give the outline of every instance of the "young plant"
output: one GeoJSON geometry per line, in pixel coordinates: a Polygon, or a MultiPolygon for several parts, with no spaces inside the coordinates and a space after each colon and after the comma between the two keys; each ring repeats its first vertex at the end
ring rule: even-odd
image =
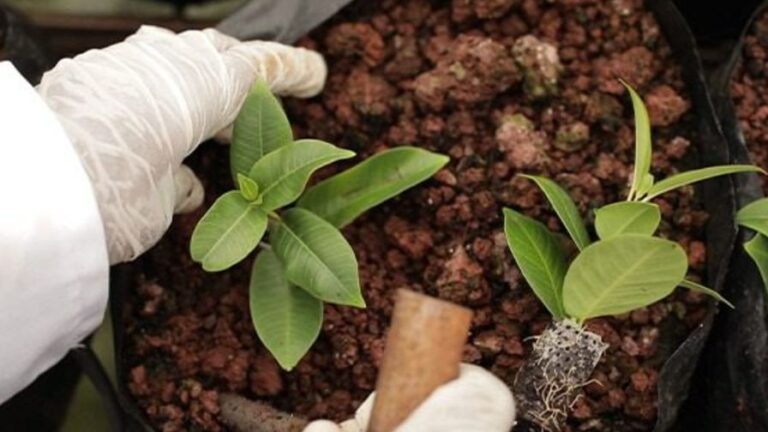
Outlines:
{"type": "Polygon", "coordinates": [[[755,232],[754,236],[744,244],[745,251],[751,257],[758,269],[768,295],[768,198],[762,198],[747,205],[738,211],[736,219],[737,223],[742,226],[750,229],[755,232]]]}
{"type": "Polygon", "coordinates": [[[264,83],[256,83],[235,122],[230,155],[231,174],[238,188],[220,196],[199,222],[192,235],[190,250],[192,258],[210,272],[226,270],[244,259],[260,246],[252,268],[249,296],[253,324],[260,339],[284,369],[290,370],[298,363],[319,335],[323,314],[323,302],[363,308],[365,304],[361,290],[355,254],[339,230],[366,211],[430,177],[448,162],[448,157],[413,147],[401,147],[382,152],[351,168],[306,189],[310,177],[318,169],[337,161],[352,158],[356,154],[322,141],[310,139],[294,140],[290,124],[279,102],[264,83]]]}
{"type": "Polygon", "coordinates": [[[708,167],[678,174],[657,182],[651,172],[651,135],[649,118],[642,100],[632,88],[622,81],[630,93],[634,111],[636,134],[634,172],[626,201],[613,203],[596,210],[594,226],[598,240],[593,242],[573,200],[558,184],[548,178],[526,175],[522,176],[535,182],[547,198],[579,252],[569,264],[557,237],[541,223],[509,208],[504,209],[505,231],[509,247],[525,279],[555,320],[534,343],[532,356],[518,374],[515,383],[515,393],[523,416],[548,430],[559,430],[578,388],[586,383],[607,346],[598,335],[583,329],[584,322],[591,318],[625,313],[651,304],[669,295],[678,286],[705,293],[729,305],[718,293],[685,277],[688,270],[687,256],[681,245],[655,235],[661,219],[660,207],[649,201],[667,192],[698,181],[732,173],[761,171],[758,167],[741,165],[708,167]]]}

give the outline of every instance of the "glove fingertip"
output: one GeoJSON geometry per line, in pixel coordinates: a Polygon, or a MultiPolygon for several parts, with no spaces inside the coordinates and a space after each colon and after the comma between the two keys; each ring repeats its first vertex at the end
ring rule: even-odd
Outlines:
{"type": "Polygon", "coordinates": [[[312,75],[308,77],[306,88],[298,88],[293,91],[293,95],[300,98],[306,98],[315,96],[321,92],[325,85],[327,79],[328,71],[327,64],[324,58],[320,53],[310,50],[305,50],[307,62],[310,66],[306,68],[307,71],[311,71],[312,75]]]}
{"type": "Polygon", "coordinates": [[[232,140],[234,128],[233,124],[232,124],[218,132],[213,138],[216,141],[222,144],[231,144],[232,140]]]}
{"type": "Polygon", "coordinates": [[[512,423],[516,417],[516,406],[513,395],[509,387],[499,378],[480,366],[469,364],[462,364],[460,367],[460,378],[476,389],[481,390],[479,393],[486,395],[488,399],[496,409],[494,410],[499,413],[509,413],[512,423]]]}
{"type": "Polygon", "coordinates": [[[303,432],[344,432],[336,423],[326,420],[318,420],[311,423],[304,428],[303,432]]]}
{"type": "Polygon", "coordinates": [[[201,182],[189,167],[182,165],[179,170],[175,173],[174,178],[175,193],[174,214],[185,214],[193,211],[201,206],[204,199],[204,189],[201,182]]]}
{"type": "Polygon", "coordinates": [[[176,36],[174,32],[168,29],[156,26],[150,25],[142,25],[135,33],[127,39],[132,39],[144,37],[172,36],[176,36]]]}

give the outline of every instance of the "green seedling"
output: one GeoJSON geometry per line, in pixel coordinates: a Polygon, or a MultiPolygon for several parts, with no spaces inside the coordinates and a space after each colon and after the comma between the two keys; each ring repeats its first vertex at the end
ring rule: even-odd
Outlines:
{"type": "Polygon", "coordinates": [[[762,198],[747,205],[737,212],[736,220],[739,225],[750,229],[754,231],[754,236],[743,245],[747,253],[751,257],[758,269],[766,289],[766,293],[768,293],[768,198],[762,198]]]}
{"type": "Polygon", "coordinates": [[[535,182],[542,191],[578,250],[576,256],[569,262],[557,236],[541,223],[509,208],[504,209],[505,231],[509,247],[522,274],[536,295],[556,320],[535,343],[532,358],[520,372],[515,386],[523,415],[547,429],[558,429],[577,388],[588,379],[606,346],[599,337],[583,329],[584,322],[591,318],[621,314],[647,306],[669,295],[679,286],[707,294],[732,307],[718,292],[686,278],[689,262],[683,248],[675,242],[655,236],[661,220],[660,209],[651,200],[665,193],[689,184],[719,176],[743,172],[762,172],[759,168],[747,165],[716,166],[680,173],[657,182],[651,172],[651,131],[647,110],[642,100],[630,86],[624,83],[631,96],[634,111],[636,134],[634,170],[627,200],[610,204],[595,210],[594,227],[598,240],[592,240],[574,201],[564,189],[548,178],[528,175],[522,176],[535,182]]]}
{"type": "Polygon", "coordinates": [[[294,140],[290,124],[279,102],[261,81],[254,86],[234,124],[233,141],[230,150],[230,166],[236,189],[220,196],[199,222],[192,235],[190,249],[192,259],[209,272],[223,271],[242,261],[259,248],[252,267],[249,297],[253,325],[260,339],[284,369],[291,370],[306,353],[319,335],[322,323],[324,302],[355,307],[365,307],[360,285],[357,262],[354,252],[339,230],[371,208],[428,179],[448,162],[448,157],[413,147],[401,147],[382,152],[349,169],[307,188],[310,178],[316,170],[338,161],[354,157],[355,153],[322,141],[310,139],[294,140]]]}

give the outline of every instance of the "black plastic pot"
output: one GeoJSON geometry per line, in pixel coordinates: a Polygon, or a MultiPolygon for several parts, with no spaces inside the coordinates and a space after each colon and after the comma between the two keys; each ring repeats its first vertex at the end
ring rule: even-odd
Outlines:
{"type": "MultiPolygon", "coordinates": [[[[720,432],[741,431],[768,431],[768,329],[765,288],[757,268],[741,246],[752,235],[743,230],[739,234],[731,260],[723,294],[735,303],[735,310],[722,309],[712,332],[711,340],[704,353],[697,375],[697,385],[691,402],[692,410],[697,415],[691,415],[687,427],[691,430],[720,432]]],[[[710,85],[712,96],[733,163],[751,163],[746,143],[742,134],[729,91],[730,82],[742,58],[743,41],[756,18],[768,10],[768,1],[764,1],[744,25],[740,36],[727,57],[722,59],[721,66],[713,72],[710,78],[710,85]]],[[[738,208],[762,196],[763,192],[756,174],[734,176],[737,190],[736,199],[738,208]]]]}
{"type": "MultiPolygon", "coordinates": [[[[682,68],[683,76],[696,113],[698,136],[696,143],[700,158],[699,165],[706,166],[727,163],[731,160],[708,89],[700,58],[693,35],[681,14],[670,0],[648,0],[647,5],[654,13],[665,36],[682,68]]],[[[658,419],[654,431],[661,432],[672,430],[677,424],[681,407],[688,397],[691,379],[710,333],[718,308],[715,302],[711,300],[706,317],[702,324],[681,341],[674,335],[664,335],[671,355],[661,370],[658,386],[658,419]]],[[[698,185],[697,193],[710,216],[706,239],[708,252],[707,285],[720,291],[726,276],[728,263],[734,247],[737,232],[734,220],[736,205],[734,182],[729,178],[719,178],[698,185]]],[[[122,321],[124,300],[132,289],[133,272],[140,270],[141,262],[116,269],[113,273],[112,310],[114,320],[116,357],[119,362],[125,358],[125,337],[122,321]]],[[[125,426],[126,430],[137,430],[148,425],[143,415],[125,386],[128,371],[125,364],[118,363],[117,370],[120,383],[117,390],[116,403],[123,407],[125,415],[133,424],[125,426]]]]}
{"type": "Polygon", "coordinates": [[[128,377],[128,371],[124,364],[125,340],[125,335],[123,323],[124,311],[123,306],[129,293],[133,288],[131,284],[133,280],[132,275],[139,270],[137,264],[125,264],[118,266],[112,267],[110,274],[111,285],[110,290],[110,311],[113,321],[114,344],[116,365],[115,369],[117,382],[116,389],[110,392],[100,391],[101,398],[109,398],[109,405],[121,407],[118,417],[119,429],[112,432],[135,432],[152,430],[146,418],[136,403],[127,387],[128,377]]]}
{"type": "MultiPolygon", "coordinates": [[[[683,76],[692,100],[698,123],[697,147],[700,155],[700,167],[728,163],[730,156],[722,135],[712,100],[708,91],[707,83],[695,39],[683,17],[671,2],[660,0],[648,2],[656,17],[683,70],[683,76]]],[[[692,376],[711,329],[718,307],[711,300],[706,318],[675,351],[662,368],[658,388],[658,417],[655,432],[670,431],[677,422],[680,409],[688,396],[692,376]]],[[[706,233],[708,255],[707,272],[707,284],[721,292],[727,271],[728,260],[732,252],[736,234],[734,218],[736,206],[734,185],[731,178],[725,177],[702,183],[697,188],[697,194],[710,216],[706,233]]]]}
{"type": "Polygon", "coordinates": [[[737,37],[743,28],[744,23],[763,0],[739,0],[731,2],[714,1],[708,2],[700,0],[673,0],[686,19],[692,31],[700,43],[720,43],[725,40],[737,37]]]}

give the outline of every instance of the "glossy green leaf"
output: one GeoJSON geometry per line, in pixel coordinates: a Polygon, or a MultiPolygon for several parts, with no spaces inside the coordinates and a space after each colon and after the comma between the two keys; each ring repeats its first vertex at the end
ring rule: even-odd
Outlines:
{"type": "Polygon", "coordinates": [[[257,183],[248,177],[242,174],[238,173],[237,176],[238,181],[239,189],[244,198],[249,201],[256,201],[259,196],[259,187],[257,183]]]}
{"type": "Polygon", "coordinates": [[[450,159],[446,156],[413,147],[399,147],[382,152],[347,170],[325,180],[307,190],[298,202],[298,206],[308,209],[337,227],[343,227],[368,210],[395,196],[429,178],[442,168],[450,159]]]}
{"type": "Polygon", "coordinates": [[[555,319],[561,319],[565,317],[563,310],[562,295],[563,280],[566,272],[566,264],[565,255],[556,237],[542,224],[513,210],[504,208],[505,233],[508,244],[517,265],[528,283],[539,298],[555,319]]]}
{"type": "Polygon", "coordinates": [[[242,108],[234,123],[233,136],[230,151],[230,164],[233,178],[237,182],[237,173],[247,175],[253,165],[265,155],[284,145],[290,144],[294,140],[290,124],[278,100],[271,92],[265,82],[257,80],[246,99],[242,108]]]}
{"type": "Polygon", "coordinates": [[[259,207],[248,201],[237,191],[231,191],[219,197],[198,223],[192,235],[190,249],[191,255],[193,260],[202,264],[203,269],[210,272],[225,270],[245,258],[259,243],[264,234],[267,224],[267,216],[259,207]]]}
{"type": "Polygon", "coordinates": [[[759,271],[767,292],[768,292],[768,237],[760,233],[758,233],[749,241],[744,244],[745,250],[755,263],[759,271]]]}
{"type": "Polygon", "coordinates": [[[361,292],[356,258],[352,249],[337,228],[310,211],[300,208],[293,208],[285,211],[280,222],[272,232],[271,241],[273,249],[284,265],[288,280],[304,289],[317,298],[332,303],[361,307],[366,307],[361,292]]]}
{"type": "Polygon", "coordinates": [[[622,84],[626,87],[631,97],[634,112],[635,134],[635,155],[633,176],[628,199],[633,200],[639,198],[637,194],[643,182],[647,182],[646,176],[650,171],[652,155],[651,128],[648,112],[642,99],[630,85],[624,81],[620,80],[622,84]]]}
{"type": "Polygon", "coordinates": [[[572,263],[565,276],[563,290],[564,307],[566,314],[582,322],[587,319],[600,316],[621,314],[653,303],[669,295],[684,279],[688,266],[687,256],[683,249],[676,243],[656,237],[628,234],[595,242],[579,254],[572,263]]]}
{"type": "Polygon", "coordinates": [[[266,155],[253,165],[249,176],[261,186],[262,206],[268,212],[291,203],[301,195],[311,175],[318,169],[336,161],[353,157],[355,153],[318,140],[298,140],[266,155]]]}
{"type": "Polygon", "coordinates": [[[526,175],[521,176],[527,178],[535,182],[545,195],[579,250],[582,250],[590,244],[590,239],[584,223],[575,204],[569,194],[555,182],[547,178],[538,176],[526,175]]]}
{"type": "Polygon", "coordinates": [[[760,168],[750,165],[722,165],[693,170],[677,174],[662,180],[653,185],[648,191],[647,196],[642,200],[648,201],[660,195],[683,186],[704,180],[724,175],[747,172],[763,172],[760,168]]]}
{"type": "Polygon", "coordinates": [[[308,351],[320,333],[323,315],[323,303],[298,287],[288,282],[281,263],[271,250],[261,251],[254,263],[251,275],[249,296],[252,321],[259,338],[276,359],[283,369],[291,371],[308,351]]]}
{"type": "Polygon", "coordinates": [[[595,228],[599,237],[603,240],[623,234],[630,234],[653,235],[660,223],[661,218],[660,211],[657,205],[649,203],[628,201],[614,203],[603,207],[595,211],[595,228]]]}
{"type": "Polygon", "coordinates": [[[752,202],[738,211],[736,218],[736,222],[740,225],[751,229],[765,236],[768,236],[768,198],[764,198],[752,202]]]}
{"type": "Polygon", "coordinates": [[[730,308],[735,309],[732,303],[730,302],[717,292],[712,289],[693,281],[685,279],[679,285],[683,287],[697,292],[705,294],[712,297],[721,302],[729,306],[730,308]]]}

